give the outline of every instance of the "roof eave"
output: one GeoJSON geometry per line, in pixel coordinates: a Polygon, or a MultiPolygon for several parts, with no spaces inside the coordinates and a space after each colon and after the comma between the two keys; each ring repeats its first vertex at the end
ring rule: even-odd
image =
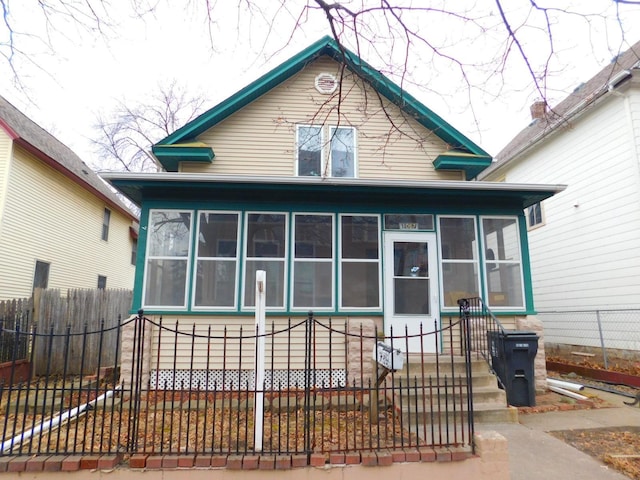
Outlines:
{"type": "Polygon", "coordinates": [[[494,194],[520,196],[529,198],[522,204],[523,208],[562,191],[567,187],[563,185],[536,185],[487,182],[447,181],[392,181],[369,179],[354,179],[307,177],[260,177],[228,175],[208,175],[181,173],[177,174],[163,173],[102,173],[103,178],[126,195],[137,205],[141,205],[143,198],[142,189],[151,187],[163,192],[175,192],[177,188],[194,189],[199,186],[205,188],[216,185],[215,191],[224,185],[228,186],[230,191],[239,191],[242,187],[255,193],[260,189],[289,189],[298,191],[303,194],[313,189],[350,191],[366,189],[381,191],[386,190],[393,190],[411,192],[448,192],[453,195],[457,193],[494,194]]]}

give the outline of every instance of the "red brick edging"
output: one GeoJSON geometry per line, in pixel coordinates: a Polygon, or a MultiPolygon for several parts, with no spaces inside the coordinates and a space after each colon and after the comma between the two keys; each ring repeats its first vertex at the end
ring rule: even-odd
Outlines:
{"type": "Polygon", "coordinates": [[[162,455],[134,454],[125,461],[121,455],[48,455],[0,457],[0,472],[74,471],[83,470],[110,470],[119,466],[135,469],[216,468],[227,468],[233,470],[285,470],[294,468],[335,466],[339,465],[388,466],[394,463],[417,462],[439,462],[462,461],[474,456],[468,448],[420,448],[422,449],[387,450],[355,452],[335,452],[328,454],[314,453],[309,456],[303,454],[285,455],[257,455],[253,454],[241,455],[182,455],[170,454],[162,455]]]}

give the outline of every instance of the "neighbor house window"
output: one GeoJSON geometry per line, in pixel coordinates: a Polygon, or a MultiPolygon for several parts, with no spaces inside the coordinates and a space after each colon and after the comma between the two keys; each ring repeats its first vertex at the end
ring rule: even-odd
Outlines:
{"type": "Polygon", "coordinates": [[[340,215],[340,274],[340,307],[345,308],[364,308],[377,309],[381,307],[380,264],[380,238],[379,217],[375,215],[340,215]]]}
{"type": "Polygon", "coordinates": [[[297,176],[315,176],[348,177],[352,178],[356,176],[356,129],[351,127],[324,126],[316,126],[298,125],[297,130],[297,176]]]}
{"type": "Polygon", "coordinates": [[[521,256],[520,237],[517,218],[513,217],[498,218],[482,217],[482,230],[486,257],[485,272],[488,298],[486,299],[490,307],[524,307],[523,277],[521,256]]]}
{"type": "Polygon", "coordinates": [[[285,308],[284,294],[285,290],[287,242],[287,215],[283,213],[248,213],[246,220],[246,233],[244,299],[243,306],[250,307],[255,306],[255,293],[256,271],[263,269],[266,273],[266,307],[285,308]]]}
{"type": "Polygon", "coordinates": [[[542,210],[541,203],[539,202],[527,208],[527,225],[529,229],[539,225],[543,225],[542,210]]]}
{"type": "Polygon", "coordinates": [[[48,287],[48,283],[50,267],[50,263],[40,261],[36,261],[33,283],[33,289],[40,288],[45,289],[48,287]]]}
{"type": "Polygon", "coordinates": [[[151,210],[147,236],[147,253],[144,306],[186,307],[186,285],[190,251],[192,224],[192,213],[188,211],[170,210],[151,210]]]}
{"type": "Polygon", "coordinates": [[[479,297],[479,274],[478,247],[475,217],[439,217],[440,252],[442,271],[444,307],[457,307],[457,301],[462,298],[479,297]]]}
{"type": "Polygon", "coordinates": [[[111,213],[109,209],[105,208],[104,210],[103,217],[102,232],[101,239],[105,241],[107,241],[108,240],[110,219],[111,213]]]}
{"type": "Polygon", "coordinates": [[[196,257],[195,290],[194,307],[202,307],[233,308],[237,305],[236,290],[238,271],[238,244],[239,214],[228,212],[200,212],[198,223],[198,239],[196,257]]]}
{"type": "Polygon", "coordinates": [[[137,257],[137,251],[138,243],[136,239],[132,239],[132,246],[130,263],[135,266],[136,265],[137,257]]]}
{"type": "Polygon", "coordinates": [[[334,274],[333,266],[334,262],[333,247],[333,216],[326,214],[295,214],[293,218],[294,240],[292,289],[293,293],[293,308],[333,308],[334,274]]]}
{"type": "Polygon", "coordinates": [[[107,278],[106,276],[98,275],[98,279],[97,286],[98,289],[106,289],[107,282],[107,278]]]}

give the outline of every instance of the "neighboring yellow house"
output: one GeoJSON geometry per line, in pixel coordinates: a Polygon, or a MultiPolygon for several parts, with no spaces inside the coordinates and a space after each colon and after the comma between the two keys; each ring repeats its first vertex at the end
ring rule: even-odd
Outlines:
{"type": "Polygon", "coordinates": [[[0,96],[0,300],[29,297],[35,287],[64,289],[75,288],[132,288],[137,238],[137,217],[76,154],[24,115],[0,96]]]}

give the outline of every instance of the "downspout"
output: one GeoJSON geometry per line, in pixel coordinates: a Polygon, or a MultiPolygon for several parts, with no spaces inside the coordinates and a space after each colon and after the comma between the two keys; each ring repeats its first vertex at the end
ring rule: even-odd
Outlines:
{"type": "Polygon", "coordinates": [[[62,413],[57,416],[44,421],[28,430],[24,431],[11,439],[4,441],[0,449],[2,453],[12,449],[15,444],[19,444],[40,433],[55,428],[65,421],[77,416],[95,407],[96,404],[112,397],[116,391],[120,390],[123,386],[119,385],[115,388],[108,391],[91,401],[62,413]]]}

